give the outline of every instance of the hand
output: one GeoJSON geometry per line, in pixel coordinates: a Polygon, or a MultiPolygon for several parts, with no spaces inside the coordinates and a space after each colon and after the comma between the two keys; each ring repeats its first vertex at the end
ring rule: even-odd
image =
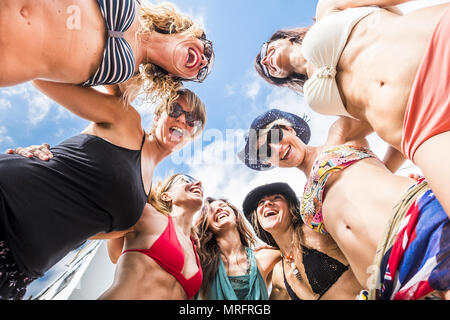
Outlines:
{"type": "Polygon", "coordinates": [[[25,148],[19,147],[15,149],[10,149],[6,150],[7,155],[8,154],[18,154],[28,158],[36,157],[42,160],[46,161],[54,157],[53,156],[53,155],[50,151],[50,145],[46,143],[44,143],[40,145],[33,145],[25,148]]]}

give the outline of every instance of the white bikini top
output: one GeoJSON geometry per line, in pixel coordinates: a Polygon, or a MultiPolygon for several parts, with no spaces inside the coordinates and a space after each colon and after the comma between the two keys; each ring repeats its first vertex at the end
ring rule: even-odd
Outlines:
{"type": "Polygon", "coordinates": [[[359,7],[357,8],[352,8],[332,14],[320,20],[309,29],[302,43],[302,52],[305,59],[315,67],[314,73],[305,83],[303,89],[305,98],[310,107],[317,112],[326,115],[342,115],[352,117],[347,111],[340,96],[335,78],[336,74],[336,67],[349,36],[354,26],[365,17],[375,11],[381,9],[378,7],[359,7]]]}

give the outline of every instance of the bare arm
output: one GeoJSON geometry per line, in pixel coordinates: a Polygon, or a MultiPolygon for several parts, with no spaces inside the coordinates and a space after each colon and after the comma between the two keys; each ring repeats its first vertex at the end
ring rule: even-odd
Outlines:
{"type": "Polygon", "coordinates": [[[108,240],[107,243],[108,254],[110,259],[113,264],[116,264],[123,250],[124,241],[124,237],[120,237],[122,238],[112,239],[108,240]]]}
{"type": "Polygon", "coordinates": [[[399,151],[393,147],[389,146],[384,158],[383,161],[386,167],[393,173],[395,173],[401,166],[406,160],[405,156],[399,151]]]}
{"type": "Polygon", "coordinates": [[[276,264],[281,260],[281,254],[279,250],[277,249],[261,249],[254,253],[255,254],[255,258],[257,262],[258,268],[267,286],[267,281],[271,272],[276,264]]]}
{"type": "Polygon", "coordinates": [[[384,8],[398,5],[412,0],[319,0],[316,10],[316,19],[319,20],[324,17],[332,13],[344,10],[348,8],[360,7],[367,6],[376,6],[384,8]]]}
{"type": "Polygon", "coordinates": [[[342,116],[332,124],[329,130],[328,136],[327,145],[339,145],[352,142],[358,144],[367,136],[373,132],[372,128],[367,122],[342,116]]]}
{"type": "Polygon", "coordinates": [[[87,120],[97,123],[113,124],[119,121],[124,111],[123,101],[121,97],[100,92],[92,88],[88,88],[70,84],[59,83],[41,80],[34,80],[33,85],[42,92],[59,104],[79,116],[87,120]]]}

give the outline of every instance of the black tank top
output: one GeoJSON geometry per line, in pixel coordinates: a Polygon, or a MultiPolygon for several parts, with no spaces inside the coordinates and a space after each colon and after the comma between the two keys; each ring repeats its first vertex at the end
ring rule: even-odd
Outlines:
{"type": "Polygon", "coordinates": [[[70,138],[51,149],[54,157],[48,161],[42,161],[34,158],[28,159],[18,155],[0,155],[0,221],[2,233],[0,237],[6,240],[20,269],[30,275],[39,277],[69,252],[79,246],[90,237],[98,233],[124,230],[134,225],[140,217],[148,197],[144,188],[141,171],[141,152],[145,139],[145,133],[139,150],[131,150],[117,146],[97,136],[82,134],[70,138]]]}

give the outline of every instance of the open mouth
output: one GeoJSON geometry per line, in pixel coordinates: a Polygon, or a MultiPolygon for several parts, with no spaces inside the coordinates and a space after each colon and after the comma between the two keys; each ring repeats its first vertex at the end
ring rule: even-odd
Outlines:
{"type": "Polygon", "coordinates": [[[184,135],[184,131],[180,128],[176,127],[172,127],[168,129],[170,130],[169,131],[171,136],[171,140],[179,142],[180,141],[181,141],[184,135]]]}
{"type": "Polygon", "coordinates": [[[193,48],[189,48],[188,51],[187,57],[186,58],[186,62],[185,66],[190,69],[195,68],[199,61],[199,53],[195,50],[193,48]]]}
{"type": "Polygon", "coordinates": [[[291,147],[289,144],[288,148],[287,148],[282,156],[281,160],[286,160],[290,155],[291,151],[291,147]]]}
{"type": "Polygon", "coordinates": [[[220,222],[223,219],[227,217],[228,217],[229,214],[228,213],[224,211],[220,211],[216,216],[215,220],[216,222],[220,222]]]}
{"type": "Polygon", "coordinates": [[[199,194],[197,195],[203,196],[203,192],[201,188],[199,187],[194,187],[190,189],[190,193],[191,192],[195,194],[199,194]]]}
{"type": "Polygon", "coordinates": [[[268,211],[264,212],[264,218],[268,218],[274,216],[275,216],[279,213],[278,212],[271,210],[266,210],[268,211]]]}

